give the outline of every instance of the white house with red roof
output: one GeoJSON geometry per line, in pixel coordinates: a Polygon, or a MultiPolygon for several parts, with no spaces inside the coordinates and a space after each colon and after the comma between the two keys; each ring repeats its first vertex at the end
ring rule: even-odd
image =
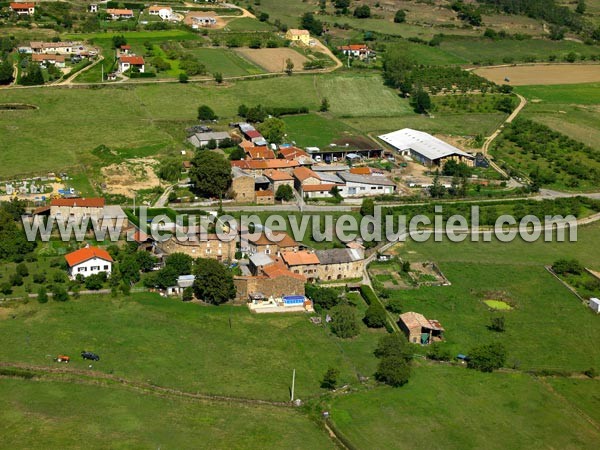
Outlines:
{"type": "Polygon", "coordinates": [[[122,55],[119,57],[118,68],[118,72],[121,73],[125,72],[131,69],[137,68],[140,73],[144,73],[145,67],[145,62],[143,56],[129,55],[122,55]]]}
{"type": "Polygon", "coordinates": [[[11,2],[9,6],[10,10],[20,15],[34,15],[35,11],[35,3],[31,2],[11,2]]]}
{"type": "Polygon", "coordinates": [[[70,278],[74,279],[79,275],[86,277],[103,272],[105,272],[110,275],[112,268],[113,259],[107,251],[98,247],[89,246],[64,255],[68,266],[68,271],[70,278]]]}

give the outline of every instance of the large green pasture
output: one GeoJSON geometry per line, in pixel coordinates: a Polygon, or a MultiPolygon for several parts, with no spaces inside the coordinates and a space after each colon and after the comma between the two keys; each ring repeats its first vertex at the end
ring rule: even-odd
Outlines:
{"type": "Polygon", "coordinates": [[[447,346],[455,353],[468,353],[471,348],[483,342],[501,341],[508,350],[508,364],[523,369],[555,369],[581,371],[597,365],[600,360],[600,351],[593,343],[600,338],[598,318],[558,281],[549,274],[544,267],[561,258],[576,258],[587,267],[598,269],[600,263],[595,250],[600,234],[600,226],[596,225],[580,229],[577,243],[555,243],[515,241],[511,243],[489,242],[470,243],[435,242],[420,243],[408,242],[401,250],[401,256],[411,261],[435,261],[453,285],[444,287],[424,287],[414,290],[392,292],[392,297],[400,300],[403,311],[417,311],[427,317],[440,320],[446,330],[447,346]],[[495,314],[482,302],[489,299],[508,301],[513,309],[502,314],[506,319],[506,331],[502,333],[491,331],[487,327],[495,314]]]}
{"type": "MultiPolygon", "coordinates": [[[[331,418],[337,429],[358,448],[391,448],[404,449],[427,448],[462,449],[519,449],[542,448],[591,449],[596,447],[600,434],[597,428],[580,415],[574,405],[564,401],[545,387],[543,383],[526,375],[501,373],[485,374],[459,367],[437,366],[417,367],[406,386],[399,389],[381,388],[334,398],[330,403],[331,418]]],[[[598,393],[598,383],[581,380],[581,392],[598,393]]]]}
{"type": "MultiPolygon", "coordinates": [[[[64,303],[50,302],[42,305],[32,302],[0,315],[0,333],[3,337],[0,360],[8,362],[55,366],[51,358],[61,353],[73,356],[72,369],[84,369],[88,366],[78,356],[82,349],[98,352],[101,362],[93,364],[95,370],[134,380],[188,391],[284,401],[289,399],[292,373],[296,368],[296,397],[305,398],[321,393],[320,380],[329,366],[339,368],[341,372],[340,382],[355,382],[357,370],[352,358],[338,346],[337,340],[324,327],[313,325],[305,314],[251,314],[246,307],[232,306],[208,307],[162,298],[156,294],[134,294],[130,298],[116,299],[106,296],[82,296],[64,303]]],[[[364,357],[376,359],[372,355],[379,334],[366,334],[359,350],[360,367],[364,367],[364,357]]]]}
{"type": "Polygon", "coordinates": [[[159,397],[152,394],[138,392],[114,385],[108,386],[85,385],[58,381],[36,381],[2,378],[0,382],[0,431],[4,448],[21,449],[74,448],[101,449],[118,449],[141,448],[153,449],[244,448],[334,448],[324,431],[296,410],[268,406],[219,403],[172,397],[159,397]]]}

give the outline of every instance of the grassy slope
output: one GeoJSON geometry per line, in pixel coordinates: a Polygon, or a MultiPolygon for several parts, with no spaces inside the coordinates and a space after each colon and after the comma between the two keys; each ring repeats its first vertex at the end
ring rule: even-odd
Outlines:
{"type": "MultiPolygon", "coordinates": [[[[320,393],[320,379],[328,367],[339,367],[344,382],[355,381],[355,369],[352,362],[339,349],[336,338],[330,337],[324,329],[311,324],[306,315],[252,315],[246,308],[229,306],[210,308],[163,299],[153,294],[138,295],[119,301],[108,297],[85,297],[62,304],[50,302],[46,305],[30,304],[14,311],[16,319],[7,320],[8,315],[0,315],[0,334],[4,337],[0,360],[54,366],[50,356],[63,353],[75,356],[84,348],[101,354],[102,360],[94,365],[94,369],[133,379],[186,390],[279,400],[286,400],[289,396],[292,369],[297,369],[296,392],[301,398],[320,393]]],[[[75,358],[70,367],[79,369],[87,367],[79,358],[75,358]]],[[[368,356],[376,344],[377,335],[372,335],[368,356]]]]}
{"type": "Polygon", "coordinates": [[[481,342],[497,340],[505,344],[509,352],[509,363],[518,362],[521,368],[542,368],[582,370],[595,365],[600,358],[600,352],[593,343],[600,338],[600,330],[597,326],[597,318],[589,311],[565,288],[548,274],[543,267],[562,257],[577,258],[588,267],[597,268],[599,264],[594,249],[600,235],[600,227],[596,225],[579,231],[579,241],[575,243],[526,243],[519,241],[509,244],[495,243],[407,243],[400,254],[412,261],[435,261],[453,285],[449,287],[426,287],[410,291],[395,291],[392,296],[400,298],[404,311],[416,311],[441,321],[445,327],[448,344],[454,353],[464,353],[481,342]],[[497,333],[487,330],[492,314],[481,301],[493,295],[485,291],[504,292],[515,303],[515,310],[505,313],[507,328],[505,333],[497,333]],[[577,338],[572,334],[576,329],[577,338]]]}
{"type": "Polygon", "coordinates": [[[523,112],[524,116],[533,119],[561,132],[594,148],[599,149],[600,131],[598,127],[600,120],[600,83],[588,83],[590,84],[542,86],[526,86],[517,88],[518,91],[531,101],[523,112]]]}
{"type": "Polygon", "coordinates": [[[193,401],[184,399],[162,398],[130,391],[120,387],[106,387],[50,382],[26,381],[11,379],[0,379],[0,433],[3,437],[3,447],[17,449],[77,448],[102,449],[153,448],[172,449],[221,448],[333,448],[324,432],[296,411],[266,406],[245,406],[193,401]]]}
{"type": "Polygon", "coordinates": [[[484,374],[461,368],[438,366],[417,369],[408,384],[401,389],[381,388],[348,396],[342,396],[332,401],[331,416],[338,428],[359,448],[440,448],[453,449],[558,448],[573,449],[594,448],[600,437],[600,433],[575,412],[570,405],[564,403],[531,378],[524,375],[498,374],[484,374]]]}

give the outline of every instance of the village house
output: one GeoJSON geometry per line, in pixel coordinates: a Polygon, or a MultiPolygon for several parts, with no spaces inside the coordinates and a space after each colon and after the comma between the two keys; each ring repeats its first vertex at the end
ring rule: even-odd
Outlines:
{"type": "Polygon", "coordinates": [[[33,54],[48,54],[69,55],[76,52],[78,46],[70,42],[49,42],[31,41],[29,45],[33,54]]]}
{"type": "Polygon", "coordinates": [[[262,176],[265,170],[273,169],[291,173],[295,168],[299,167],[299,163],[295,160],[275,159],[270,159],[268,160],[249,160],[231,161],[232,167],[237,167],[255,176],[262,176]]]}
{"type": "Polygon", "coordinates": [[[119,57],[118,64],[118,72],[122,73],[126,72],[131,69],[132,70],[137,69],[140,73],[144,73],[145,69],[145,62],[143,56],[127,55],[123,55],[119,57]]]}
{"type": "Polygon", "coordinates": [[[118,52],[119,50],[119,56],[126,55],[130,55],[131,53],[131,45],[128,44],[124,44],[120,46],[118,52]]]}
{"type": "Polygon", "coordinates": [[[399,318],[398,325],[411,343],[425,344],[429,344],[433,342],[442,340],[444,329],[437,320],[428,320],[421,314],[414,312],[407,312],[400,315],[399,318]]]}
{"type": "MultiPolygon", "coordinates": [[[[244,150],[248,158],[256,160],[263,159],[275,159],[276,157],[274,151],[267,146],[255,146],[251,142],[251,145],[246,145],[242,147],[244,150]]],[[[248,140],[244,142],[249,142],[248,140]]]]}
{"type": "Polygon", "coordinates": [[[97,247],[89,246],[64,255],[68,266],[68,274],[71,279],[75,279],[79,275],[86,277],[97,274],[101,272],[106,272],[108,276],[111,273],[113,260],[109,253],[105,250],[97,247]]]}
{"type": "Polygon", "coordinates": [[[233,166],[232,169],[232,180],[231,191],[233,195],[233,199],[237,202],[255,202],[255,180],[254,176],[249,174],[238,167],[233,166]]]}
{"type": "Polygon", "coordinates": [[[65,61],[66,59],[64,55],[44,54],[35,54],[31,55],[31,62],[36,62],[40,64],[45,67],[49,64],[55,65],[56,67],[61,68],[66,67],[65,61]]]}
{"type": "Polygon", "coordinates": [[[105,205],[105,198],[59,198],[57,199],[52,199],[49,207],[43,207],[36,210],[34,220],[39,220],[43,215],[48,215],[58,221],[68,221],[78,223],[85,219],[96,221],[101,225],[112,226],[119,226],[124,229],[128,227],[128,217],[119,205],[105,205]]]}
{"type": "Polygon", "coordinates": [[[318,185],[322,183],[322,181],[318,174],[309,168],[305,167],[299,167],[293,170],[294,184],[295,188],[302,194],[303,188],[310,185],[318,185]]]}
{"type": "Polygon", "coordinates": [[[194,234],[190,234],[187,240],[179,239],[175,236],[159,244],[160,249],[166,254],[179,253],[184,253],[194,258],[200,258],[215,259],[219,261],[230,261],[235,259],[236,247],[236,239],[228,241],[222,240],[215,234],[206,234],[201,237],[194,234]]]}
{"type": "Polygon", "coordinates": [[[105,11],[110,17],[112,20],[131,19],[135,16],[134,15],[133,10],[129,9],[117,9],[109,8],[105,11]]]}
{"type": "Polygon", "coordinates": [[[274,193],[272,190],[266,189],[268,190],[260,190],[256,191],[255,196],[256,194],[256,200],[255,200],[258,205],[273,205],[275,202],[274,193]]]}
{"type": "Polygon", "coordinates": [[[322,183],[324,184],[312,185],[308,185],[302,186],[300,191],[299,191],[303,198],[322,198],[333,197],[332,191],[334,187],[339,189],[341,185],[338,185],[330,183],[322,183]]]}
{"type": "Polygon", "coordinates": [[[289,270],[294,273],[302,275],[309,280],[316,280],[318,277],[318,269],[320,262],[316,254],[313,252],[306,250],[299,250],[301,251],[289,252],[291,251],[281,252],[281,258],[289,270]]]}
{"type": "Polygon", "coordinates": [[[270,186],[272,191],[276,193],[279,188],[284,185],[289,185],[293,190],[294,186],[294,180],[293,176],[286,172],[278,170],[273,169],[269,169],[264,171],[264,175],[270,182],[270,186]]]}
{"type": "Polygon", "coordinates": [[[358,278],[363,278],[364,260],[364,252],[359,249],[343,248],[339,249],[316,250],[315,253],[320,263],[317,269],[317,275],[319,280],[336,280],[358,278]]]}
{"type": "Polygon", "coordinates": [[[263,232],[256,237],[249,234],[245,235],[241,234],[240,247],[242,252],[251,255],[258,253],[262,253],[276,257],[280,256],[282,252],[295,252],[300,250],[300,244],[297,242],[285,232],[275,232],[271,233],[263,232]]]}
{"type": "Polygon", "coordinates": [[[206,28],[213,27],[217,25],[217,16],[214,12],[210,11],[191,11],[185,15],[183,23],[192,27],[192,29],[206,28]]]}
{"type": "Polygon", "coordinates": [[[172,7],[168,6],[153,5],[148,8],[148,14],[151,15],[159,16],[162,20],[169,20],[173,12],[172,7]]]}
{"type": "Polygon", "coordinates": [[[302,165],[312,166],[315,162],[307,152],[303,150],[293,146],[281,146],[279,149],[279,157],[289,160],[294,160],[298,161],[302,165]]]}
{"type": "Polygon", "coordinates": [[[24,15],[33,16],[35,13],[35,3],[31,2],[11,2],[9,5],[9,9],[14,12],[20,15],[24,15]]]}
{"type": "Polygon", "coordinates": [[[365,44],[351,44],[349,45],[339,46],[336,48],[346,56],[348,56],[362,60],[375,57],[375,53],[365,44]]]}
{"type": "Polygon", "coordinates": [[[296,29],[289,29],[286,33],[285,38],[293,42],[299,42],[305,45],[310,45],[310,34],[308,30],[296,29]]]}
{"type": "Polygon", "coordinates": [[[220,143],[226,139],[230,139],[229,132],[199,132],[194,134],[188,138],[188,142],[190,142],[194,147],[199,148],[204,147],[208,145],[210,141],[215,141],[215,142],[219,148],[220,143]]]}
{"type": "Polygon", "coordinates": [[[236,288],[236,299],[247,302],[251,299],[259,299],[280,298],[293,295],[300,296],[304,296],[306,279],[304,276],[292,272],[281,263],[276,262],[264,266],[253,276],[238,276],[234,277],[234,284],[236,288]]]}
{"type": "Polygon", "coordinates": [[[403,155],[410,157],[424,165],[442,167],[447,161],[452,160],[472,167],[474,165],[475,157],[425,132],[415,130],[408,128],[403,129],[379,136],[379,138],[394,148],[403,155]]]}

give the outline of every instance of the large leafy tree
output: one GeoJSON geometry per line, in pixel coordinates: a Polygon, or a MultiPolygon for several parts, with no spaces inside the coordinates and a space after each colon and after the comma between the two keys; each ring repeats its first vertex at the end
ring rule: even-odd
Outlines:
{"type": "Polygon", "coordinates": [[[331,315],[332,319],[331,328],[334,334],[341,338],[351,338],[357,336],[360,332],[359,323],[354,308],[348,305],[339,305],[331,309],[331,315]]]}
{"type": "Polygon", "coordinates": [[[387,357],[380,360],[377,371],[375,374],[376,379],[389,385],[396,387],[402,386],[408,382],[411,372],[409,363],[402,358],[393,356],[391,357],[387,357]]]}
{"type": "Polygon", "coordinates": [[[230,301],[235,297],[236,291],[233,281],[233,276],[229,270],[221,263],[213,259],[200,259],[197,260],[195,273],[196,277],[194,284],[194,293],[196,297],[208,303],[218,305],[230,301]]]}
{"type": "Polygon", "coordinates": [[[209,151],[202,151],[192,160],[192,168],[190,171],[190,177],[194,187],[194,191],[199,195],[203,197],[222,197],[230,186],[232,181],[231,168],[230,164],[224,157],[217,153],[209,151]]]}
{"type": "Polygon", "coordinates": [[[284,137],[286,128],[285,123],[283,120],[274,117],[266,119],[262,124],[258,125],[258,129],[267,141],[278,144],[282,142],[284,137]]]}
{"type": "Polygon", "coordinates": [[[177,274],[178,275],[188,275],[192,273],[192,268],[193,258],[187,254],[181,253],[173,253],[166,258],[165,265],[168,267],[172,267],[177,274]]]}
{"type": "Polygon", "coordinates": [[[11,63],[7,57],[0,64],[0,84],[10,84],[13,80],[13,67],[11,63]]]}
{"type": "Polygon", "coordinates": [[[315,18],[313,13],[307,12],[301,18],[300,24],[301,28],[308,30],[311,34],[320,36],[323,32],[323,23],[319,20],[315,18]]]}

